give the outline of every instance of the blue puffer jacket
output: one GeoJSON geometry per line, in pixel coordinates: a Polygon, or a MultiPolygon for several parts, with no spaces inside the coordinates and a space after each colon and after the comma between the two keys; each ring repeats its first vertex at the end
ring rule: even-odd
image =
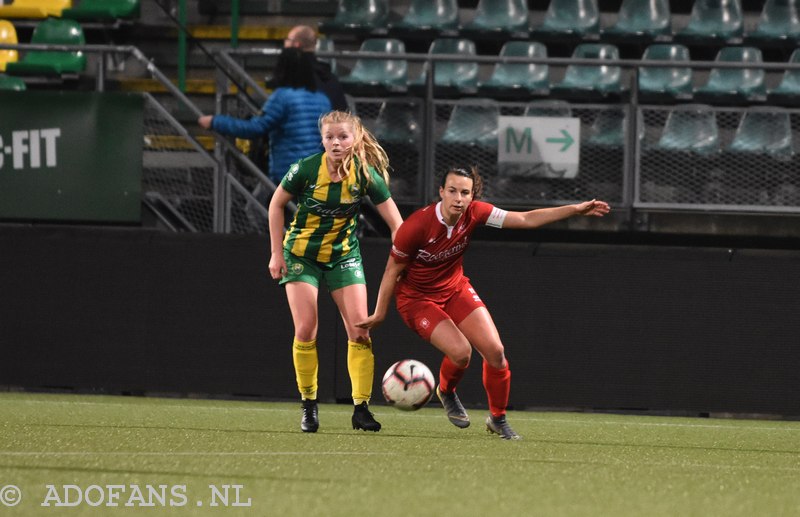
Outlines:
{"type": "Polygon", "coordinates": [[[267,134],[269,139],[269,176],[277,184],[284,176],[291,164],[302,158],[320,152],[322,148],[318,124],[319,117],[331,110],[331,104],[327,96],[319,91],[313,92],[300,88],[280,87],[274,90],[263,107],[261,115],[245,120],[223,115],[213,116],[212,127],[217,132],[242,138],[255,138],[267,134]]]}

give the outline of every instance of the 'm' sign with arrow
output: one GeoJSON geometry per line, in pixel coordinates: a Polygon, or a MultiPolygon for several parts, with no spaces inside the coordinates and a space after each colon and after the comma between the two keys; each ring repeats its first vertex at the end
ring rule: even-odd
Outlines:
{"type": "Polygon", "coordinates": [[[560,117],[522,117],[500,116],[498,120],[498,162],[500,176],[525,176],[555,178],[576,178],[579,169],[580,131],[580,119],[560,117]]]}

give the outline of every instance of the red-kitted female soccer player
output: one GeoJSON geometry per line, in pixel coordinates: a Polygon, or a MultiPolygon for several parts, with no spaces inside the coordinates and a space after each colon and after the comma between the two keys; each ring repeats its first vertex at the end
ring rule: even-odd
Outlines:
{"type": "Polygon", "coordinates": [[[406,325],[445,354],[440,369],[437,393],[451,423],[461,428],[469,427],[469,418],[456,393],[456,387],[466,371],[474,347],[483,358],[483,382],[488,398],[490,413],[486,420],[487,430],[505,439],[520,439],[506,420],[511,375],[500,337],[489,312],[463,272],[463,257],[474,229],[481,224],[498,228],[531,229],[577,215],[602,216],[610,211],[609,205],[605,201],[592,200],[577,204],[519,212],[503,210],[487,202],[479,201],[483,183],[476,169],[452,168],[444,174],[439,191],[441,200],[414,212],[398,229],[382,280],[374,313],[356,326],[372,329],[386,318],[391,294],[395,293],[397,309],[406,325]]]}

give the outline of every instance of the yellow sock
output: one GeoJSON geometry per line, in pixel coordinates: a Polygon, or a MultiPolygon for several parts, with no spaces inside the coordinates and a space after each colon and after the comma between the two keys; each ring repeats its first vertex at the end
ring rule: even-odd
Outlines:
{"type": "Polygon", "coordinates": [[[316,344],[316,339],[308,342],[299,341],[296,337],[293,341],[293,360],[296,376],[299,391],[303,399],[310,399],[314,400],[317,398],[318,380],[318,360],[316,344]]]}
{"type": "Polygon", "coordinates": [[[348,371],[350,376],[352,389],[352,397],[356,405],[362,402],[368,402],[371,396],[374,373],[374,356],[372,350],[372,340],[362,343],[352,341],[348,341],[348,371]]]}

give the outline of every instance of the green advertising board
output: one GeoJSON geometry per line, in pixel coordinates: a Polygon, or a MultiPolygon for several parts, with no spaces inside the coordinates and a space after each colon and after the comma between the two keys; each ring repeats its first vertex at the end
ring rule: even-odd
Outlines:
{"type": "Polygon", "coordinates": [[[0,219],[27,220],[45,220],[128,223],[140,221],[143,127],[143,97],[137,94],[88,92],[0,91],[0,219]]]}

